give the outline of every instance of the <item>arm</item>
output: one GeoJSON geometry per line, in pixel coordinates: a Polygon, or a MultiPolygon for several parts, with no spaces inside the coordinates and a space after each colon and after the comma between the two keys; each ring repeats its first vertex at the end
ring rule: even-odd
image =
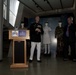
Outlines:
{"type": "Polygon", "coordinates": [[[35,29],[34,24],[31,24],[30,29],[30,35],[32,35],[36,33],[35,29]]]}
{"type": "Polygon", "coordinates": [[[41,25],[41,34],[43,34],[44,33],[43,28],[41,25]]]}
{"type": "Polygon", "coordinates": [[[38,33],[39,31],[42,35],[43,34],[43,30],[42,26],[39,30],[38,28],[38,33]]]}
{"type": "Polygon", "coordinates": [[[55,38],[57,38],[57,28],[56,26],[55,33],[55,38]]]}

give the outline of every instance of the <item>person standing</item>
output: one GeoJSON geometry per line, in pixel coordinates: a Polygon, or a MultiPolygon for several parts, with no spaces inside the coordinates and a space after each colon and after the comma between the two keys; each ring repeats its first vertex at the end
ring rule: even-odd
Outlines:
{"type": "Polygon", "coordinates": [[[34,53],[35,47],[37,48],[37,61],[40,62],[41,62],[40,56],[41,54],[41,34],[43,34],[43,28],[41,24],[39,22],[40,18],[41,17],[37,16],[35,18],[35,23],[33,23],[30,27],[30,36],[31,44],[31,48],[30,55],[29,62],[32,62],[34,53]]]}
{"type": "Polygon", "coordinates": [[[67,24],[64,28],[63,40],[64,38],[64,59],[65,61],[68,60],[69,47],[70,45],[71,51],[71,57],[73,61],[76,61],[76,57],[75,46],[75,38],[76,40],[75,36],[76,28],[75,30],[75,25],[73,23],[72,17],[68,17],[67,19],[68,25],[67,24]]]}
{"type": "Polygon", "coordinates": [[[62,23],[63,22],[59,21],[58,25],[55,30],[55,38],[57,38],[57,47],[56,54],[57,56],[61,56],[63,51],[63,30],[62,23]]]}
{"type": "Polygon", "coordinates": [[[51,40],[50,35],[51,29],[48,25],[48,22],[46,22],[44,27],[43,30],[44,31],[43,38],[43,43],[45,48],[44,52],[45,56],[47,53],[48,55],[51,53],[50,46],[51,40]]]}

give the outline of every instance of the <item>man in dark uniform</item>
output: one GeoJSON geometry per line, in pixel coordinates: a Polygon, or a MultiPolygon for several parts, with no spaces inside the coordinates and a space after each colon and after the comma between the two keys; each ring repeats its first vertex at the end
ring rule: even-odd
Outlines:
{"type": "Polygon", "coordinates": [[[71,57],[73,61],[76,61],[76,57],[75,46],[75,38],[76,40],[75,35],[76,29],[74,23],[73,25],[72,17],[68,17],[67,22],[68,22],[68,26],[67,24],[64,28],[63,40],[64,38],[64,60],[68,60],[68,56],[69,48],[70,45],[71,51],[71,57]]]}
{"type": "Polygon", "coordinates": [[[32,62],[34,53],[35,47],[37,47],[37,61],[40,62],[41,62],[40,56],[41,52],[41,34],[43,34],[43,30],[42,26],[39,22],[40,19],[39,16],[36,16],[35,19],[35,23],[33,23],[30,27],[30,33],[31,47],[30,56],[29,61],[32,62]]]}
{"type": "Polygon", "coordinates": [[[61,56],[62,55],[63,47],[63,30],[62,23],[63,22],[59,21],[58,25],[55,30],[55,38],[57,38],[57,48],[56,53],[57,51],[57,56],[61,56]]]}

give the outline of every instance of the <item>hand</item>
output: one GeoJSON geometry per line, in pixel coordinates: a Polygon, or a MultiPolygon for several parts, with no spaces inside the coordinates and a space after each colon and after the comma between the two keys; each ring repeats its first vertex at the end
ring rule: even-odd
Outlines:
{"type": "Polygon", "coordinates": [[[38,31],[38,28],[36,28],[35,31],[38,31]]]}
{"type": "Polygon", "coordinates": [[[41,30],[37,28],[36,29],[36,30],[34,31],[41,32],[41,30]]]}

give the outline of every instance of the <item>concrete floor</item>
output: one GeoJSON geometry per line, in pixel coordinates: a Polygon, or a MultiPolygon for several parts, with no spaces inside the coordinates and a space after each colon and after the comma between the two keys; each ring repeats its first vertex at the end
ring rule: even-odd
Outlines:
{"type": "Polygon", "coordinates": [[[4,58],[2,62],[0,62],[0,75],[76,75],[76,62],[72,62],[71,60],[65,61],[62,60],[62,58],[57,58],[57,59],[49,57],[44,57],[43,55],[42,60],[42,62],[40,63],[37,62],[35,58],[34,61],[31,63],[28,62],[29,67],[24,69],[10,69],[11,62],[12,64],[11,58],[4,58]]]}

